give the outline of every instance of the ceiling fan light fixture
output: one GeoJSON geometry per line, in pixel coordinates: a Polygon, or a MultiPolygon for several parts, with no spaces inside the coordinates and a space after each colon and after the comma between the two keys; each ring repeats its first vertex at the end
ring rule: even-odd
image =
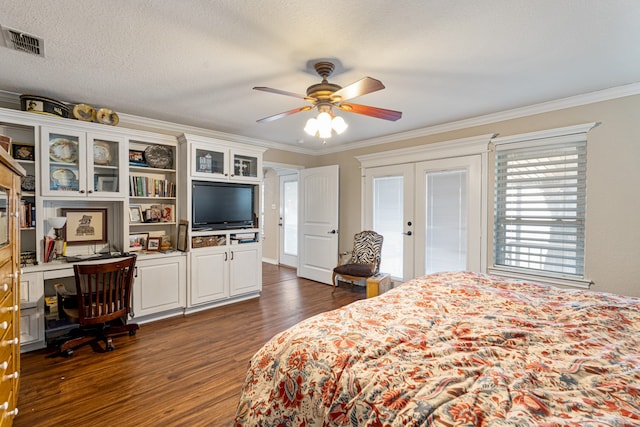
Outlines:
{"type": "Polygon", "coordinates": [[[347,129],[348,125],[342,117],[336,116],[332,118],[330,113],[323,111],[318,114],[317,118],[310,118],[306,123],[304,130],[306,133],[312,136],[317,136],[324,139],[331,138],[333,130],[338,134],[342,134],[347,129]]]}
{"type": "Polygon", "coordinates": [[[333,118],[332,123],[332,127],[334,131],[338,134],[342,134],[348,127],[348,125],[342,117],[338,116],[337,116],[333,118]]]}
{"type": "Polygon", "coordinates": [[[318,131],[318,123],[316,119],[314,118],[310,118],[307,122],[304,131],[308,134],[312,136],[315,136],[318,131]]]}

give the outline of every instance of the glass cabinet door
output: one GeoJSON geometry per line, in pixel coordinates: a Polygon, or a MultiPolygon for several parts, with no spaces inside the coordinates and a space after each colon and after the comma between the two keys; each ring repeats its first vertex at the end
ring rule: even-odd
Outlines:
{"type": "Polygon", "coordinates": [[[222,149],[217,149],[209,146],[194,144],[192,146],[192,175],[207,178],[215,178],[228,177],[227,162],[228,151],[226,148],[222,149]]]}
{"type": "Polygon", "coordinates": [[[253,181],[258,180],[262,178],[262,167],[260,159],[254,152],[245,152],[238,150],[232,150],[231,163],[231,177],[234,179],[253,181]]]}
{"type": "Polygon", "coordinates": [[[43,194],[56,195],[67,195],[75,197],[86,192],[84,183],[86,179],[85,172],[81,167],[81,160],[85,154],[84,134],[80,133],[43,129],[42,134],[42,150],[41,154],[42,176],[42,188],[43,194]]]}
{"type": "Polygon", "coordinates": [[[50,195],[76,197],[95,197],[126,196],[126,168],[127,164],[125,154],[127,150],[124,138],[106,134],[97,134],[49,128],[42,128],[42,147],[41,160],[42,182],[42,192],[45,196],[50,195]]]}
{"type": "Polygon", "coordinates": [[[125,144],[123,139],[111,136],[92,134],[87,135],[88,154],[87,163],[87,191],[89,196],[96,195],[94,196],[126,195],[125,191],[127,187],[123,173],[123,165],[126,165],[125,159],[126,157],[124,148],[125,144]]]}

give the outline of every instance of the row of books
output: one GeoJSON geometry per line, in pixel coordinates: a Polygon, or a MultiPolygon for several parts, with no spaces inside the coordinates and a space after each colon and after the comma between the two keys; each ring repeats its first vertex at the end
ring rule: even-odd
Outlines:
{"type": "Polygon", "coordinates": [[[144,176],[135,176],[130,176],[129,191],[129,196],[148,197],[176,197],[176,184],[167,180],[156,179],[144,176]]]}
{"type": "Polygon", "coordinates": [[[31,202],[23,200],[20,207],[20,228],[31,228],[36,226],[36,214],[35,205],[31,202]]]}

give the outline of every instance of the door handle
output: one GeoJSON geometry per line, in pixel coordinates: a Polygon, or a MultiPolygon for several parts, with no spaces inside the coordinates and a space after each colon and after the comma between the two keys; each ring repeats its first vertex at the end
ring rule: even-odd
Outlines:
{"type": "Polygon", "coordinates": [[[410,231],[406,232],[401,233],[408,236],[410,236],[412,235],[412,232],[410,231]]]}
{"type": "Polygon", "coordinates": [[[337,234],[338,232],[339,231],[334,229],[330,231],[329,230],[328,234],[337,234]]]}

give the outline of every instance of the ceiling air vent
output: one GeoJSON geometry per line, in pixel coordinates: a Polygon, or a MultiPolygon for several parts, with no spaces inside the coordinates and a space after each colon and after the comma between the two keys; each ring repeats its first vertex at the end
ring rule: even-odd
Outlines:
{"type": "Polygon", "coordinates": [[[1,28],[5,43],[8,48],[20,51],[39,56],[44,57],[44,39],[16,30],[2,26],[1,28]]]}

